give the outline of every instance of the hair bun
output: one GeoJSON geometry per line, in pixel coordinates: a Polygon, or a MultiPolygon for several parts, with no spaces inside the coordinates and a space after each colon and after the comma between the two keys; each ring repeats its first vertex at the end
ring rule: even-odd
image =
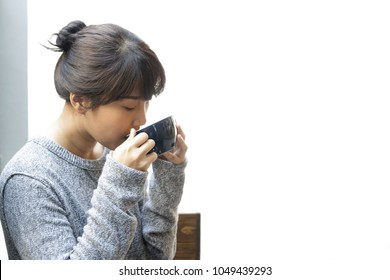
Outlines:
{"type": "Polygon", "coordinates": [[[55,34],[57,36],[56,43],[55,45],[61,50],[65,52],[69,50],[76,38],[75,34],[79,32],[81,30],[87,26],[84,22],[77,20],[71,22],[67,25],[61,29],[59,33],[55,34]]]}

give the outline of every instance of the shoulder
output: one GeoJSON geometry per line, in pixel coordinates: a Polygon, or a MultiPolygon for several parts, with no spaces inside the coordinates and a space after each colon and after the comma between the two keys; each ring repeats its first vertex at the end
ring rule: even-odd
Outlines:
{"type": "Polygon", "coordinates": [[[80,170],[101,171],[105,163],[105,155],[109,152],[105,149],[103,156],[97,160],[85,160],[73,154],[47,137],[35,137],[28,141],[14,156],[5,167],[4,172],[19,172],[39,175],[42,174],[51,174],[56,173],[64,175],[66,174],[70,174],[76,170],[80,170]]]}
{"type": "Polygon", "coordinates": [[[42,174],[42,168],[45,168],[50,161],[52,157],[48,151],[42,146],[37,144],[33,138],[27,142],[11,159],[6,165],[3,170],[0,177],[0,188],[2,189],[7,182],[10,178],[16,175],[21,175],[27,177],[35,177],[35,174],[42,174]]]}
{"type": "Polygon", "coordinates": [[[7,173],[8,172],[18,171],[21,172],[29,170],[35,170],[42,166],[44,166],[50,161],[57,157],[42,143],[41,139],[37,138],[33,138],[26,143],[11,159],[4,168],[3,172],[7,173]]]}

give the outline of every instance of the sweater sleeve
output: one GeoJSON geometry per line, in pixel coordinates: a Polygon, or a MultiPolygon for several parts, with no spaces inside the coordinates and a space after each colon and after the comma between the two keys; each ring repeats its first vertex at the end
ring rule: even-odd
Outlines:
{"type": "Polygon", "coordinates": [[[177,221],[178,215],[177,210],[182,197],[185,175],[184,171],[187,163],[178,165],[159,159],[153,165],[153,171],[150,180],[148,194],[143,207],[143,213],[142,217],[143,225],[143,233],[147,246],[149,254],[149,258],[154,259],[172,259],[176,251],[176,241],[177,221]]]}
{"type": "Polygon", "coordinates": [[[130,172],[128,168],[114,161],[111,157],[107,155],[107,160],[91,201],[91,206],[87,214],[87,223],[84,228],[82,236],[76,237],[67,218],[67,213],[54,189],[43,181],[23,175],[15,175],[8,181],[4,191],[4,212],[13,241],[22,259],[124,259],[134,237],[137,226],[137,218],[128,210],[136,205],[144,195],[144,187],[148,173],[134,170],[130,172]]]}

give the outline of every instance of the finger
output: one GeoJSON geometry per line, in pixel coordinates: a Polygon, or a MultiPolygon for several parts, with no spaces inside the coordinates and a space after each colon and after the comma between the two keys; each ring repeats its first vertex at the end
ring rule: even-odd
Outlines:
{"type": "Polygon", "coordinates": [[[146,142],[139,147],[145,154],[149,153],[149,151],[151,151],[155,145],[155,141],[152,139],[148,139],[146,142]]]}
{"type": "Polygon", "coordinates": [[[151,163],[155,161],[156,159],[157,161],[158,156],[156,152],[153,152],[146,155],[147,160],[151,163]]]}
{"type": "Polygon", "coordinates": [[[133,128],[131,128],[129,137],[134,138],[136,134],[136,130],[133,128]]]}
{"type": "Polygon", "coordinates": [[[148,141],[149,137],[147,133],[143,132],[142,133],[136,134],[133,139],[134,139],[133,142],[136,147],[139,147],[143,145],[144,143],[148,141]]]}
{"type": "Polygon", "coordinates": [[[181,151],[186,152],[188,148],[184,138],[182,135],[178,135],[177,138],[177,147],[179,151],[181,151]]]}
{"type": "Polygon", "coordinates": [[[130,140],[134,138],[136,134],[136,131],[133,127],[132,129],[131,127],[130,132],[126,137],[128,138],[126,139],[128,142],[129,138],[130,140]]]}
{"type": "Polygon", "coordinates": [[[171,161],[173,159],[174,155],[172,152],[168,151],[160,155],[160,159],[161,158],[165,160],[171,161]]]}
{"type": "Polygon", "coordinates": [[[185,134],[180,124],[177,124],[176,129],[177,127],[177,133],[178,135],[182,135],[183,139],[185,139],[185,134]]]}

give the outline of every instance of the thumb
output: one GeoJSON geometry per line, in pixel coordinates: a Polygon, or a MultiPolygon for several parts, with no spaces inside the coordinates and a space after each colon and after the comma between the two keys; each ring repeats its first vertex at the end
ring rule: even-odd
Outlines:
{"type": "Polygon", "coordinates": [[[128,140],[131,139],[133,139],[134,138],[136,134],[136,130],[133,128],[131,128],[130,133],[128,135],[128,140]]]}

